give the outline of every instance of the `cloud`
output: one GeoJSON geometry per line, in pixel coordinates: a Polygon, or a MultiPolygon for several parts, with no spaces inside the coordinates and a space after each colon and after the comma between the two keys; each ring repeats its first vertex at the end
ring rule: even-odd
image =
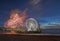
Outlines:
{"type": "Polygon", "coordinates": [[[27,8],[28,8],[28,12],[30,16],[35,18],[35,17],[40,17],[41,15],[39,15],[41,13],[41,10],[42,10],[42,1],[41,0],[30,0],[28,1],[27,8]],[[36,16],[34,17],[34,16],[36,16]]]}
{"type": "Polygon", "coordinates": [[[31,7],[35,9],[37,8],[40,9],[41,7],[41,0],[30,0],[30,2],[29,2],[31,7]]]}
{"type": "Polygon", "coordinates": [[[39,5],[40,1],[41,0],[31,0],[31,4],[34,6],[39,5]]]}

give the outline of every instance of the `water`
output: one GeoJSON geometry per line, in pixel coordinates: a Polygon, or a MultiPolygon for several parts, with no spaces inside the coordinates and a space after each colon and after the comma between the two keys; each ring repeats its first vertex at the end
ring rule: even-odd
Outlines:
{"type": "MultiPolygon", "coordinates": [[[[60,34],[60,29],[41,29],[41,33],[42,33],[45,34],[43,33],[48,34],[60,34]]],[[[0,30],[0,32],[11,32],[9,31],[4,31],[0,30]]]]}
{"type": "Polygon", "coordinates": [[[41,31],[42,33],[53,34],[60,34],[60,29],[42,29],[41,31]]]}

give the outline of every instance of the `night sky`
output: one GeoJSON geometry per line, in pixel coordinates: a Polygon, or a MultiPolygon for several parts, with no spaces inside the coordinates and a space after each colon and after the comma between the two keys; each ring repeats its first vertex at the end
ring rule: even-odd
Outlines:
{"type": "Polygon", "coordinates": [[[60,0],[0,0],[0,26],[4,26],[5,21],[6,22],[10,15],[11,10],[18,9],[21,11],[25,10],[26,8],[27,10],[27,14],[30,18],[31,17],[35,18],[38,22],[40,24],[43,26],[46,26],[51,24],[54,25],[52,24],[56,24],[60,25],[60,0]]]}

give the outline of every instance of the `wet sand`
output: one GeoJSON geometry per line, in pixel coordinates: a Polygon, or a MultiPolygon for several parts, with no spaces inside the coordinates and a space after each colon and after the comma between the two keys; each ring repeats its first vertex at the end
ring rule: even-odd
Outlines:
{"type": "Polygon", "coordinates": [[[0,34],[0,41],[60,41],[60,36],[59,35],[55,35],[43,34],[28,34],[24,33],[26,34],[23,33],[21,34],[0,34]]]}

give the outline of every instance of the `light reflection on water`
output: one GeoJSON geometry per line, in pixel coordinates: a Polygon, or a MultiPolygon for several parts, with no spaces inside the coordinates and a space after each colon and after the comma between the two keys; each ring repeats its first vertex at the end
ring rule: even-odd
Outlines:
{"type": "MultiPolygon", "coordinates": [[[[43,33],[44,35],[44,33],[47,34],[60,34],[60,29],[41,29],[41,32],[39,33],[43,33]]],[[[16,34],[16,32],[12,31],[0,31],[1,33],[4,32],[2,33],[7,33],[7,32],[16,34]]]]}
{"type": "Polygon", "coordinates": [[[41,31],[42,33],[53,34],[60,34],[60,29],[42,29],[41,31]]]}

